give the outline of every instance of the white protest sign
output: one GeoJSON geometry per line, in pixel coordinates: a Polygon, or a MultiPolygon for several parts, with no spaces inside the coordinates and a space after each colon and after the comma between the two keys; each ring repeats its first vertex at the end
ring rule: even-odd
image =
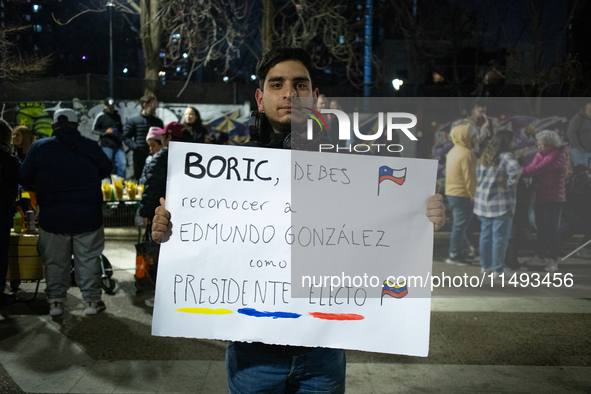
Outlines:
{"type": "Polygon", "coordinates": [[[173,226],[171,238],[161,246],[152,331],[153,335],[261,342],[275,344],[340,348],[421,356],[428,355],[430,312],[430,289],[426,283],[405,283],[410,275],[430,275],[432,264],[433,226],[425,216],[427,198],[434,193],[437,161],[425,160],[181,143],[172,143],[169,154],[166,208],[171,212],[173,226]]]}

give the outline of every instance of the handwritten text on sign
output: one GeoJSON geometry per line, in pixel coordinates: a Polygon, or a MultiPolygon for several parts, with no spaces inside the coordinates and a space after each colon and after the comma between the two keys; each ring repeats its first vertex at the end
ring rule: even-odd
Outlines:
{"type": "Polygon", "coordinates": [[[396,282],[396,277],[430,272],[433,241],[432,225],[425,216],[426,200],[434,192],[436,165],[435,161],[332,154],[270,149],[177,143],[170,146],[166,205],[172,216],[173,234],[161,249],[153,324],[153,335],[216,339],[341,348],[425,356],[428,352],[430,302],[428,288],[412,287],[396,282]]]}

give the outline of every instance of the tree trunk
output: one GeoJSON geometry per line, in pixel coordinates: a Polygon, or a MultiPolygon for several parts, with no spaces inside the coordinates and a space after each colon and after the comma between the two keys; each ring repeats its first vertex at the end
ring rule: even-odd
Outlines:
{"type": "Polygon", "coordinates": [[[261,26],[262,53],[264,55],[271,50],[273,46],[274,24],[274,13],[275,13],[273,0],[263,0],[263,18],[261,26]]]}
{"type": "Polygon", "coordinates": [[[145,65],[145,94],[155,94],[158,80],[158,74],[160,66],[159,60],[159,56],[162,27],[161,18],[156,18],[159,6],[159,0],[141,0],[140,22],[141,24],[141,38],[145,65]]]}

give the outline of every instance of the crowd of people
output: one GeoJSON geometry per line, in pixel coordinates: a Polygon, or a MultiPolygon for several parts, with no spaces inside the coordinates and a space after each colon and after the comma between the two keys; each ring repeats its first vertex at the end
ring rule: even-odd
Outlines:
{"type": "MultiPolygon", "coordinates": [[[[54,112],[53,136],[33,143],[24,129],[11,130],[6,122],[0,122],[0,147],[1,191],[0,222],[2,234],[0,241],[0,290],[4,293],[9,233],[18,184],[35,193],[39,206],[39,250],[45,265],[46,291],[50,315],[62,315],[70,278],[71,257],[74,256],[76,279],[86,305],[85,314],[94,316],[106,307],[101,298],[99,259],[104,246],[102,210],[101,180],[111,174],[114,162],[118,174],[124,175],[123,146],[133,151],[133,178],[142,178],[145,186],[139,210],[156,242],[165,241],[173,221],[164,204],[166,187],[168,148],[170,141],[206,143],[226,143],[222,136],[215,136],[203,127],[198,111],[191,106],[185,110],[183,123],[173,122],[166,125],[156,116],[157,100],[153,95],[140,98],[142,112],[122,125],[111,98],[105,100],[104,112],[96,120],[93,131],[99,135],[99,144],[79,133],[77,115],[73,110],[65,109],[54,112]]],[[[535,207],[538,232],[537,256],[532,259],[531,268],[541,261],[548,272],[558,271],[557,259],[560,252],[559,235],[588,230],[589,222],[577,213],[561,226],[561,214],[568,211],[569,198],[587,209],[590,188],[588,167],[576,167],[571,184],[565,183],[571,153],[554,131],[543,131],[537,135],[539,152],[532,163],[523,168],[515,154],[512,133],[493,130],[486,117],[486,107],[477,104],[467,118],[455,123],[450,133],[455,146],[448,154],[446,192],[454,218],[447,264],[466,265],[475,251],[466,230],[475,214],[480,220],[480,262],[482,271],[498,276],[507,269],[506,254],[520,217],[519,185],[526,177],[535,179],[529,189],[537,189],[535,207]],[[486,138],[490,140],[482,150],[486,138]]],[[[230,392],[294,392],[298,390],[344,393],[346,364],[344,350],[230,342],[225,355],[230,392]]],[[[270,133],[253,144],[266,148],[291,149],[291,97],[319,97],[318,89],[313,87],[311,56],[302,49],[278,48],[266,54],[257,67],[260,86],[255,95],[259,112],[268,120],[270,133]]],[[[437,231],[446,221],[442,195],[437,194],[426,200],[426,215],[437,231]]],[[[584,150],[589,129],[584,118],[573,132],[580,136],[580,146],[572,145],[574,150],[584,150]]],[[[320,98],[321,105],[327,105],[325,98],[320,98]]]]}
{"type": "Polygon", "coordinates": [[[100,259],[104,246],[101,181],[114,173],[126,179],[127,167],[125,146],[132,151],[133,172],[127,179],[139,179],[144,186],[139,209],[149,234],[152,217],[161,197],[165,197],[168,145],[170,141],[210,143],[227,143],[228,137],[213,135],[203,125],[197,108],[188,107],[184,113],[183,123],[173,122],[166,125],[156,116],[157,98],[147,94],[139,100],[143,111],[123,124],[112,97],[105,99],[103,112],[94,120],[92,133],[98,136],[98,141],[82,136],[78,129],[78,116],[73,109],[61,109],[54,112],[51,137],[35,140],[33,132],[25,126],[17,126],[13,130],[5,120],[0,120],[0,229],[0,306],[14,302],[14,294],[5,293],[10,235],[17,206],[23,204],[24,198],[19,198],[19,190],[32,196],[33,206],[27,204],[23,209],[36,209],[39,232],[38,249],[44,265],[49,315],[61,316],[66,295],[71,283],[71,269],[73,263],[75,282],[79,287],[86,305],[85,313],[91,316],[106,308],[101,299],[100,259]]]}
{"type": "Polygon", "coordinates": [[[472,245],[470,227],[474,214],[480,221],[479,251],[481,272],[492,274],[495,278],[505,274],[512,274],[511,270],[543,270],[554,273],[559,270],[558,261],[561,251],[561,244],[577,232],[584,235],[584,243],[591,238],[591,182],[589,178],[589,171],[591,152],[591,102],[573,117],[569,125],[566,143],[556,131],[544,130],[536,134],[538,152],[531,163],[524,165],[523,159],[516,156],[513,132],[506,130],[494,131],[486,116],[486,106],[477,102],[467,117],[452,124],[450,137],[454,145],[446,157],[446,194],[453,218],[448,258],[445,263],[461,266],[468,266],[475,256],[476,248],[472,245]],[[535,254],[523,264],[519,264],[517,254],[529,221],[528,211],[532,202],[535,217],[536,237],[535,254]],[[489,141],[481,153],[481,148],[485,140],[489,141]]]}
{"type": "MultiPolygon", "coordinates": [[[[0,279],[2,303],[10,301],[4,291],[11,223],[19,183],[25,189],[35,193],[38,205],[39,251],[45,266],[46,293],[50,316],[62,315],[70,280],[70,273],[73,256],[76,279],[86,306],[85,313],[92,316],[105,309],[101,296],[99,259],[104,247],[101,181],[112,173],[114,163],[118,173],[122,174],[121,148],[126,145],[133,153],[133,178],[143,176],[145,185],[139,212],[147,221],[155,240],[161,243],[165,231],[170,228],[170,214],[163,207],[166,187],[168,146],[171,141],[227,143],[227,137],[213,135],[203,127],[198,111],[191,107],[186,109],[183,123],[173,122],[166,125],[156,117],[157,99],[151,95],[140,98],[142,112],[122,125],[111,98],[105,100],[104,112],[96,119],[94,132],[99,135],[99,143],[80,134],[76,112],[71,109],[60,109],[53,114],[52,137],[41,139],[31,144],[24,129],[13,131],[6,122],[0,120],[0,222],[2,234],[0,241],[0,279]]],[[[228,381],[231,392],[293,392],[301,390],[341,393],[345,390],[345,353],[343,349],[313,348],[230,342],[227,348],[228,381]]],[[[291,97],[318,97],[318,89],[313,87],[311,57],[304,49],[278,48],[266,54],[257,67],[260,86],[255,95],[258,109],[267,123],[267,134],[252,143],[258,147],[291,149],[291,97]]],[[[445,222],[445,210],[440,193],[419,204],[425,207],[427,220],[438,230],[445,222]]]]}

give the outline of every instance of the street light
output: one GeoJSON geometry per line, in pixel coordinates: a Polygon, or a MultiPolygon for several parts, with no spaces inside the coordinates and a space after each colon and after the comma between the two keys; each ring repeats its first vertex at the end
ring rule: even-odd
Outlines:
{"type": "Polygon", "coordinates": [[[394,79],[393,81],[392,79],[392,84],[395,90],[399,90],[402,85],[403,85],[403,81],[399,79],[394,79]]]}
{"type": "Polygon", "coordinates": [[[109,17],[109,22],[110,44],[110,57],[109,70],[108,74],[109,84],[110,96],[114,98],[114,72],[113,49],[113,38],[112,17],[113,11],[115,4],[109,1],[106,5],[108,11],[109,17]]]}

